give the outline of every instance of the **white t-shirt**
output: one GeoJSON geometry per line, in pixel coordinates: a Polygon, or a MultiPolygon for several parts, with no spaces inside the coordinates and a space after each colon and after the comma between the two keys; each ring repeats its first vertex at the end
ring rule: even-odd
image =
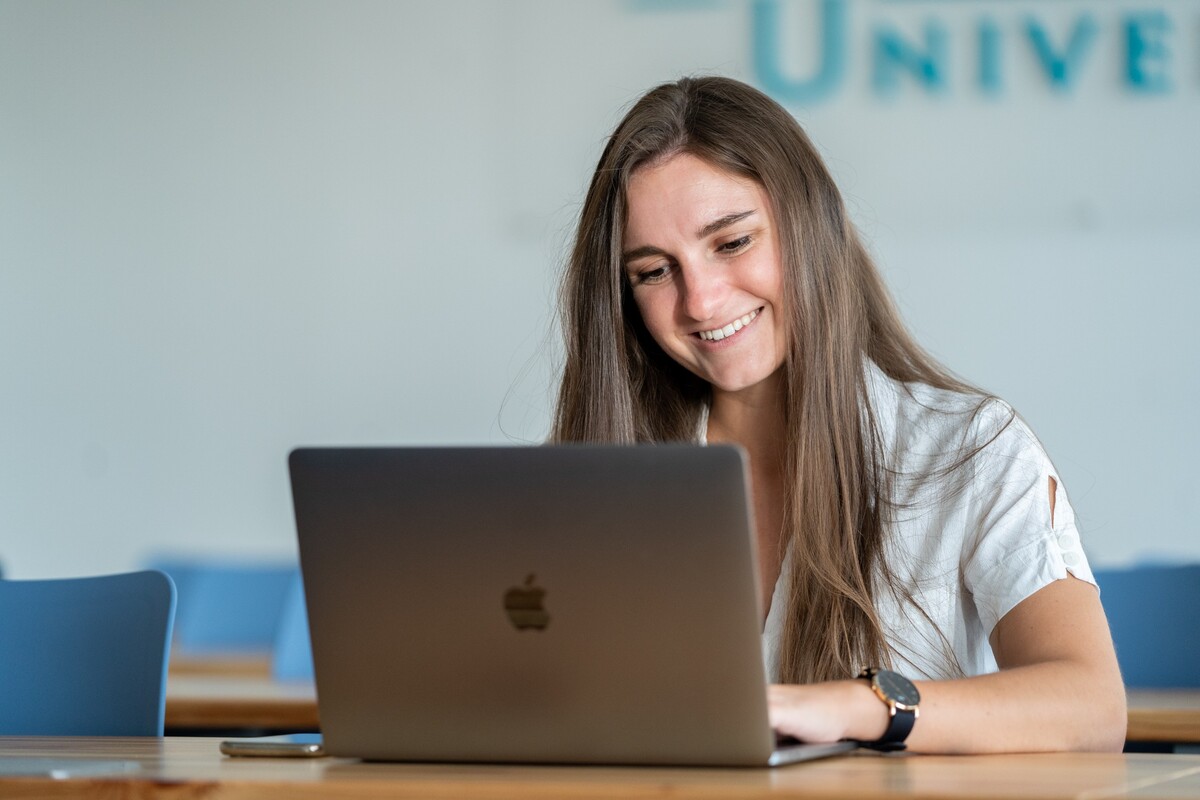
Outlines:
{"type": "MultiPolygon", "coordinates": [[[[997,435],[1013,411],[1001,401],[989,401],[976,416],[970,413],[980,399],[919,384],[905,385],[891,379],[870,362],[866,362],[868,388],[880,430],[887,467],[895,473],[894,499],[900,501],[884,556],[902,585],[910,591],[929,619],[885,590],[876,590],[876,602],[884,632],[893,654],[893,667],[912,679],[940,679],[994,672],[998,669],[988,638],[997,622],[1015,606],[1046,585],[1069,574],[1096,584],[1080,544],[1072,509],[1054,466],[1028,426],[1018,416],[997,435]],[[936,470],[973,445],[988,444],[964,468],[962,490],[953,494],[936,470]],[[1050,506],[1050,477],[1057,484],[1052,524],[1050,506]]],[[[770,680],[778,681],[778,651],[786,609],[790,551],[784,562],[764,628],[764,656],[770,680]]]]}

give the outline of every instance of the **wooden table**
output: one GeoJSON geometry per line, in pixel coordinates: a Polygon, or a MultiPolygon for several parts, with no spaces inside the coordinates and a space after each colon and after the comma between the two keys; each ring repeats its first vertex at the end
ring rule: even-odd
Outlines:
{"type": "Polygon", "coordinates": [[[319,726],[315,688],[311,682],[290,683],[275,681],[268,677],[234,675],[182,675],[172,673],[168,680],[165,725],[167,734],[213,732],[240,733],[246,734],[316,730],[319,726]]]}
{"type": "Polygon", "coordinates": [[[1127,736],[1128,741],[1200,744],[1200,690],[1157,690],[1141,689],[1128,691],[1129,718],[1127,736]]]}
{"type": "MultiPolygon", "coordinates": [[[[168,732],[190,732],[247,730],[260,732],[315,730],[319,725],[315,688],[308,682],[286,683],[277,682],[264,675],[234,673],[212,675],[172,673],[168,683],[166,726],[168,732]]],[[[1130,690],[1129,695],[1129,718],[1127,740],[1135,742],[1160,742],[1200,744],[1200,690],[1130,690]]]]}
{"type": "Polygon", "coordinates": [[[132,761],[136,771],[110,776],[66,778],[0,777],[0,797],[203,798],[214,800],[250,798],[509,798],[816,798],[874,800],[901,798],[964,798],[980,800],[1048,800],[1128,796],[1146,799],[1200,797],[1200,756],[1088,754],[1059,754],[956,757],[859,754],[777,769],[697,769],[362,763],[345,759],[233,759],[219,755],[217,739],[176,737],[162,739],[38,738],[0,737],[0,758],[106,759],[132,761]]]}
{"type": "Polygon", "coordinates": [[[259,652],[209,652],[200,654],[172,651],[169,660],[169,673],[170,677],[181,676],[197,676],[201,677],[220,676],[232,676],[269,678],[271,674],[271,653],[259,652]]]}

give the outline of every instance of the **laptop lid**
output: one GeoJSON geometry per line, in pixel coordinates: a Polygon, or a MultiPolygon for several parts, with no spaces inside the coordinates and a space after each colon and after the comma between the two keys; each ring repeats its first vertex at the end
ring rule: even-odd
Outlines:
{"type": "Polygon", "coordinates": [[[673,445],[456,448],[300,448],[289,459],[325,748],[332,755],[384,760],[655,764],[764,765],[771,761],[774,739],[767,718],[759,609],[743,454],[734,447],[673,445]]]}

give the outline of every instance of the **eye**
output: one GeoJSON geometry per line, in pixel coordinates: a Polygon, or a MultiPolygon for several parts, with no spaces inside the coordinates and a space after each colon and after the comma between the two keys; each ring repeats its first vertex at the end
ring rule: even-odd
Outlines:
{"type": "Polygon", "coordinates": [[[655,266],[642,269],[637,272],[634,276],[635,283],[639,285],[646,284],[655,284],[663,281],[669,276],[671,269],[671,265],[667,264],[660,264],[655,266]]]}
{"type": "Polygon", "coordinates": [[[752,241],[752,236],[748,234],[734,240],[717,245],[717,251],[724,254],[731,254],[740,252],[750,245],[752,241]]]}

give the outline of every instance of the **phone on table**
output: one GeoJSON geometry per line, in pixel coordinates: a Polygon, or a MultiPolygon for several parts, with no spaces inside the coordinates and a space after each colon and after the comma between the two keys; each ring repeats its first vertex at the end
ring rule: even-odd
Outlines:
{"type": "Polygon", "coordinates": [[[220,743],[220,752],[228,756],[241,757],[291,758],[312,758],[324,756],[321,735],[308,733],[226,740],[220,743]]]}

